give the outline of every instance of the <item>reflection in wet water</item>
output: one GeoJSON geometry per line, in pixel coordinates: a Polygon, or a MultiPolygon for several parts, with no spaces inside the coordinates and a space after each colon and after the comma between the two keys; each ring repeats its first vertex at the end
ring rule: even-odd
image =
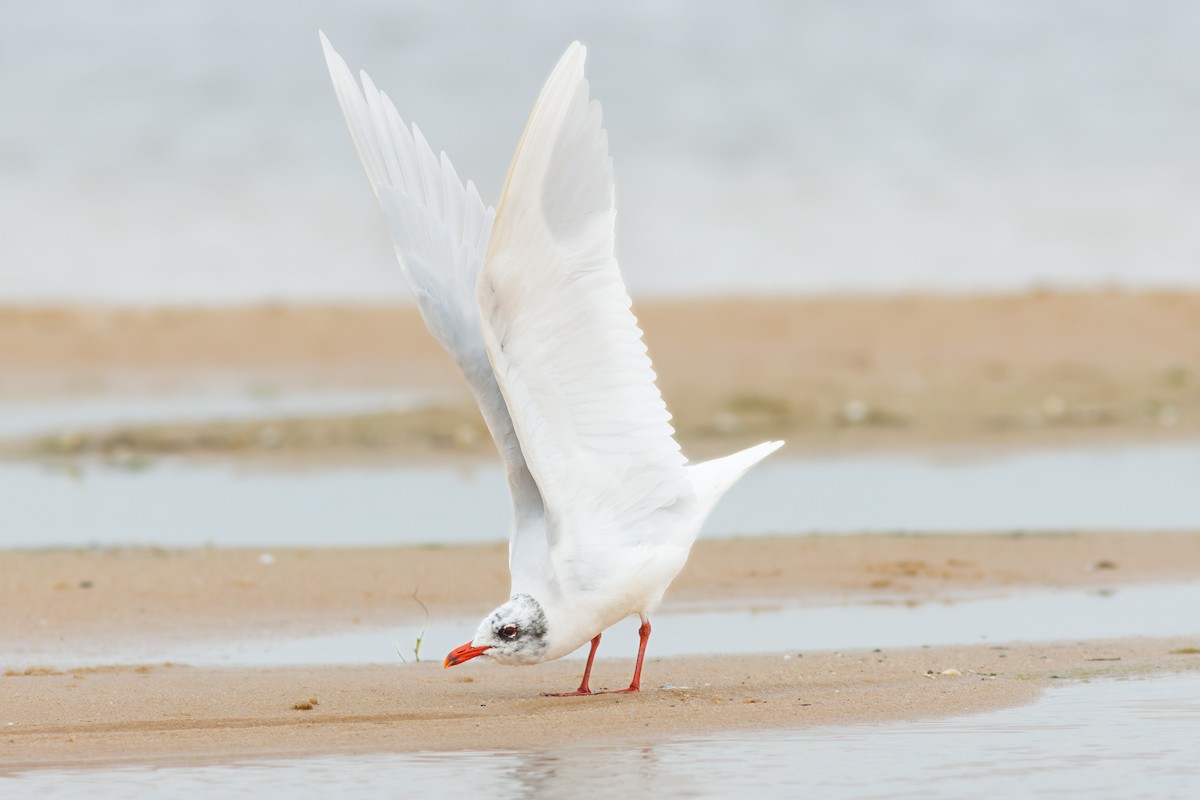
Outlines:
{"type": "MultiPolygon", "coordinates": [[[[1200,633],[1200,617],[1186,610],[1200,608],[1200,584],[1130,587],[1112,591],[1034,592],[956,602],[928,602],[913,606],[902,604],[857,604],[661,613],[650,646],[650,657],[713,653],[796,653],[801,651],[915,647],[933,645],[1099,639],[1139,636],[1167,637],[1200,633]],[[718,641],[711,632],[721,631],[718,641]]],[[[264,629],[254,639],[165,641],[161,638],[131,642],[67,640],[49,647],[24,645],[0,651],[0,667],[21,669],[31,666],[70,667],[101,663],[145,663],[165,661],[195,665],[398,664],[397,649],[411,660],[411,644],[423,633],[422,654],[433,659],[472,637],[479,619],[435,620],[424,633],[419,627],[362,630],[310,637],[281,636],[264,629]]],[[[631,617],[606,632],[601,658],[631,658],[635,652],[637,620],[631,617]]],[[[588,650],[584,646],[573,657],[582,658],[588,650]]]]}
{"type": "MultiPolygon", "coordinates": [[[[174,546],[350,546],[440,542],[499,541],[506,538],[510,503],[498,465],[301,469],[281,472],[167,460],[133,472],[88,464],[71,474],[30,465],[0,465],[5,501],[0,507],[0,547],[74,546],[132,544],[174,546]]],[[[1200,443],[1020,451],[966,460],[932,459],[913,454],[787,458],[786,450],[749,473],[719,505],[701,535],[720,536],[784,533],[911,530],[928,531],[1044,529],[1161,529],[1200,528],[1200,443]]]]}
{"type": "Polygon", "coordinates": [[[763,798],[810,796],[826,798],[1024,798],[1032,796],[1192,798],[1200,775],[1200,676],[1194,673],[1152,679],[1069,685],[1052,690],[1035,706],[944,720],[768,732],[740,732],[675,740],[569,747],[556,750],[355,755],[203,766],[32,771],[0,780],[5,797],[104,798],[144,797],[147,792],[174,797],[256,797],[264,792],[298,798],[484,794],[493,798],[654,797],[663,798],[751,796],[763,798]]]}

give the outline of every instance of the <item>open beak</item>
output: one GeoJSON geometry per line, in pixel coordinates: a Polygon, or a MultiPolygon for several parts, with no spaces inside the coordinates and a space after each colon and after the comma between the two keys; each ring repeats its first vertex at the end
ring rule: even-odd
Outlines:
{"type": "Polygon", "coordinates": [[[451,651],[444,660],[443,668],[448,668],[463,663],[483,654],[490,646],[475,647],[469,642],[451,651]]]}

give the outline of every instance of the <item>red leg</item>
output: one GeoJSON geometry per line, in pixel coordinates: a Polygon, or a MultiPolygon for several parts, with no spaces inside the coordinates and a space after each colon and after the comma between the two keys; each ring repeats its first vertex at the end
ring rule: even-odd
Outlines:
{"type": "Polygon", "coordinates": [[[598,634],[591,642],[591,647],[580,687],[577,691],[566,693],[544,693],[544,696],[557,697],[568,697],[589,695],[593,693],[589,690],[589,678],[596,652],[598,648],[602,634],[598,634]]]}
{"type": "Polygon", "coordinates": [[[604,693],[636,693],[640,691],[640,680],[643,661],[648,639],[651,631],[651,627],[648,619],[643,618],[642,624],[638,631],[640,639],[639,650],[633,678],[630,685],[627,689],[604,693]]]}

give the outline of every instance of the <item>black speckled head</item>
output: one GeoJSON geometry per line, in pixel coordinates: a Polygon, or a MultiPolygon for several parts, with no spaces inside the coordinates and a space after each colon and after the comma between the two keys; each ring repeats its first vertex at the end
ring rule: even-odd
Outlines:
{"type": "Polygon", "coordinates": [[[515,665],[541,663],[547,650],[547,619],[541,605],[529,594],[518,594],[496,609],[483,620],[471,644],[477,648],[488,648],[484,654],[501,663],[515,665]]]}

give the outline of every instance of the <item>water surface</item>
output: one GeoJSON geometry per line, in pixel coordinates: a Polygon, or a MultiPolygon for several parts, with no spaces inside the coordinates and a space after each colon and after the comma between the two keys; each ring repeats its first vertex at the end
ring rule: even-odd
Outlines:
{"type": "Polygon", "coordinates": [[[1200,771],[1200,675],[1193,673],[1147,679],[1074,684],[1051,689],[1036,705],[944,720],[762,732],[748,732],[529,751],[347,755],[201,766],[133,767],[28,771],[0,779],[0,789],[7,798],[140,798],[150,794],[180,798],[288,796],[293,798],[447,796],[479,791],[493,798],[697,798],[747,796],[762,798],[960,798],[967,797],[1194,798],[1200,771]]]}
{"type": "MultiPolygon", "coordinates": [[[[723,653],[779,653],[781,658],[815,650],[896,649],[922,646],[1103,639],[1133,636],[1168,637],[1200,634],[1200,583],[1097,590],[1035,591],[922,602],[918,604],[851,602],[753,607],[744,605],[720,609],[667,607],[657,615],[648,653],[653,657],[723,653]]],[[[0,669],[23,669],[30,666],[76,667],[88,665],[170,662],[211,666],[284,666],[302,664],[400,664],[402,658],[412,661],[414,643],[421,636],[420,657],[433,661],[474,636],[479,618],[433,619],[425,631],[419,624],[387,628],[363,627],[315,636],[296,636],[285,629],[264,628],[250,636],[235,638],[182,639],[170,636],[131,641],[66,638],[52,645],[10,644],[0,650],[0,669]]],[[[599,656],[633,658],[638,640],[636,618],[627,619],[606,631],[599,656]]],[[[583,659],[588,649],[585,645],[571,656],[583,659]]],[[[494,668],[487,664],[466,669],[494,668]]]]}
{"type": "Polygon", "coordinates": [[[18,438],[129,426],[143,426],[160,424],[237,422],[392,412],[408,410],[435,400],[430,394],[404,390],[289,390],[283,391],[214,391],[139,395],[63,397],[24,402],[7,402],[0,405],[0,438],[18,438]]]}
{"type": "Polygon", "coordinates": [[[155,303],[408,299],[379,211],[357,163],[323,64],[316,31],[322,27],[355,68],[363,67],[493,204],[538,89],[569,42],[578,38],[589,46],[589,79],[606,112],[618,189],[620,258],[634,296],[849,290],[1005,290],[1040,284],[1200,285],[1200,158],[1200,48],[1196,48],[1197,5],[1186,0],[963,3],[929,0],[864,2],[761,0],[742,4],[732,26],[727,6],[672,0],[618,4],[471,3],[469,7],[404,0],[147,3],[136,0],[8,2],[0,37],[0,219],[0,301],[155,303]]]}
{"type": "MultiPolygon", "coordinates": [[[[1,464],[0,547],[147,545],[178,546],[352,546],[499,541],[507,538],[510,509],[506,484],[498,464],[485,462],[472,466],[317,467],[284,470],[166,460],[133,471],[86,462],[69,471],[30,464],[1,464]]],[[[1131,530],[1200,529],[1200,443],[1122,445],[985,453],[966,450],[789,458],[786,448],[750,472],[721,502],[702,531],[702,536],[904,531],[1131,530]]]]}

